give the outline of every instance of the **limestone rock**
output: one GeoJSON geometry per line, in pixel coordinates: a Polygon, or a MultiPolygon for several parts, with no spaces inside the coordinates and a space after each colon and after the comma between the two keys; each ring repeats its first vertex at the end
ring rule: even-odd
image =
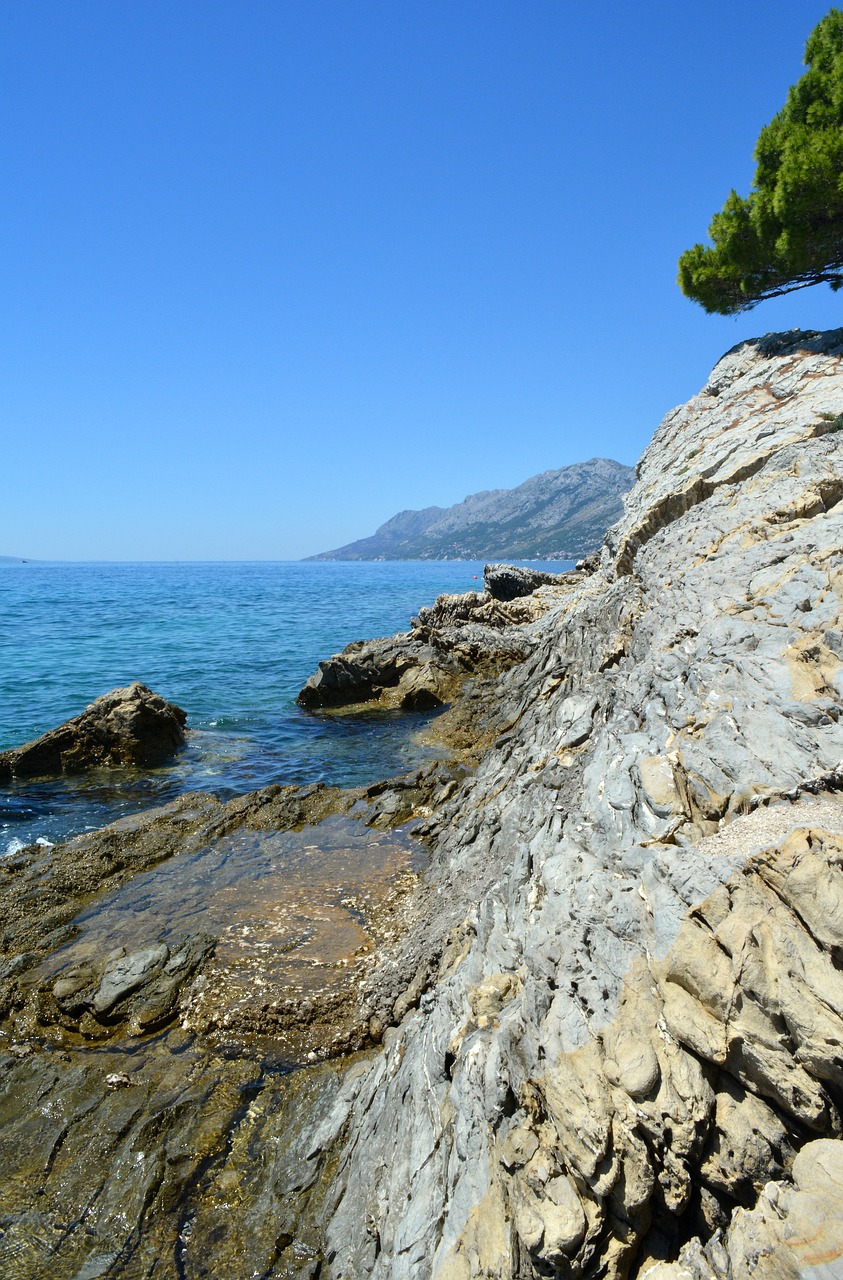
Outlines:
{"type": "Polygon", "coordinates": [[[121,765],[152,766],[161,764],[175,753],[185,742],[184,727],[187,715],[182,709],[166,701],[138,681],[125,688],[116,689],[98,698],[79,715],[31,742],[0,754],[0,781],[14,777],[38,777],[80,772],[91,768],[121,765]]]}
{"type": "Polygon", "coordinates": [[[488,678],[524,660],[535,648],[534,626],[550,605],[549,599],[532,594],[539,585],[570,586],[571,575],[539,574],[505,566],[486,566],[499,572],[501,597],[489,591],[440,596],[433,606],[421,608],[409,632],[379,639],[352,642],[341,653],[319,663],[319,670],[308,679],[296,701],[307,710],[375,703],[385,707],[425,711],[452,701],[468,679],[488,678]],[[507,573],[517,585],[509,591],[507,573]]]}
{"type": "Polygon", "coordinates": [[[697,1239],[687,1245],[676,1262],[655,1265],[640,1274],[648,1280],[742,1280],[750,1276],[759,1280],[836,1280],[843,1272],[843,1141],[819,1140],[806,1145],[793,1161],[792,1182],[770,1182],[762,1191],[755,1209],[736,1211],[727,1230],[704,1245],[697,1239]]]}
{"type": "MultiPolygon", "coordinates": [[[[349,1087],[342,1128],[320,1139],[339,1163],[324,1235],[331,1276],[396,1280],[468,1274],[494,1204],[509,1224],[481,1274],[521,1280],[567,1266],[571,1275],[629,1276],[728,1222],[734,1208],[750,1209],[767,1178],[785,1178],[806,1135],[834,1138],[841,1126],[839,957],[843,807],[831,793],[812,800],[809,791],[832,786],[843,745],[838,708],[843,686],[843,441],[833,427],[843,407],[843,332],[768,337],[727,352],[704,392],[666,418],[640,462],[637,482],[597,564],[565,586],[542,587],[549,604],[531,628],[529,653],[497,678],[484,697],[505,729],[478,767],[425,824],[433,861],[419,892],[420,950],[442,962],[416,1005],[400,1006],[401,1023],[385,1034],[383,1055],[349,1087]],[[574,1185],[585,1225],[557,1231],[556,1179],[574,1185]],[[500,974],[513,976],[512,999],[493,999],[500,974]]],[[[394,1011],[376,1010],[387,1028],[394,1011]]]]}
{"type": "Polygon", "coordinates": [[[132,1034],[140,1034],[165,1023],[174,1015],[181,990],[213,949],[213,940],[205,935],[187,935],[171,946],[160,941],[127,953],[124,948],[86,964],[62,971],[41,990],[38,997],[39,1022],[46,1026],[53,1024],[99,1039],[116,1033],[125,1023],[132,1034]]]}

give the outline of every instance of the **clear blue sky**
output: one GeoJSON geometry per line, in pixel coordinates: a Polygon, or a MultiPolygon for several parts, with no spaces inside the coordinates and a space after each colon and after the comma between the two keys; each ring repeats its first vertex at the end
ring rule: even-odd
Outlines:
{"type": "Polygon", "coordinates": [[[749,191],[754,140],[800,73],[805,38],[830,6],[810,0],[709,0],[705,3],[543,0],[0,0],[2,331],[0,335],[0,553],[62,559],[294,559],[368,534],[400,508],[451,504],[478,489],[513,486],[535,473],[601,454],[634,463],[664,413],[700,389],[714,360],[736,341],[769,330],[843,324],[843,295],[815,288],[761,306],[738,320],[708,317],[675,287],[676,257],[700,238],[731,187],[749,191]]]}

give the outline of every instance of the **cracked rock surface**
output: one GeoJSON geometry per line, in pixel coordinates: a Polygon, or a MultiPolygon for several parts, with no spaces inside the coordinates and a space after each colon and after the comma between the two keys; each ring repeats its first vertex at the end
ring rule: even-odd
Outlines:
{"type": "Polygon", "coordinates": [[[376,702],[383,706],[422,710],[445,705],[459,695],[467,681],[492,677],[529,656],[539,639],[534,624],[549,607],[549,596],[537,588],[574,582],[576,574],[558,575],[500,565],[486,565],[484,591],[440,596],[432,607],[421,607],[409,633],[348,644],[343,652],[321,662],[298,695],[297,702],[308,710],[376,702]]]}

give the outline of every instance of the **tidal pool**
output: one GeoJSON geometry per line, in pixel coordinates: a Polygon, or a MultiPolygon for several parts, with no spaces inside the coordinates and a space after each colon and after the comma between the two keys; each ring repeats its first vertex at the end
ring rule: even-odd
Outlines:
{"type": "Polygon", "coordinates": [[[193,852],[176,855],[93,902],[71,922],[77,936],[54,952],[32,975],[42,989],[82,967],[96,967],[122,951],[129,956],[163,943],[174,953],[190,935],[205,934],[215,939],[214,953],[191,984],[180,1014],[183,1029],[238,1040],[258,1038],[267,1057],[294,1062],[322,1051],[347,1018],[358,968],[375,949],[372,920],[387,900],[411,883],[424,863],[425,849],[404,830],[380,832],[347,815],[333,815],[316,826],[278,832],[241,828],[193,852]]]}

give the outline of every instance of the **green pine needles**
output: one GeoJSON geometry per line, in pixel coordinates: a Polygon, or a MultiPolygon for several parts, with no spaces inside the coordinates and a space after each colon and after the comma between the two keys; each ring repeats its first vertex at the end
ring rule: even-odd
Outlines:
{"type": "Polygon", "coordinates": [[[697,244],[680,256],[678,282],[684,294],[702,305],[708,313],[734,314],[750,309],[765,299],[819,283],[828,283],[835,290],[843,286],[843,10],[831,9],[808,38],[804,60],[809,69],[790,90],[784,107],[761,132],[754,153],[757,166],[753,190],[745,200],[733,190],[721,211],[714,216],[709,229],[712,246],[697,244]]]}

